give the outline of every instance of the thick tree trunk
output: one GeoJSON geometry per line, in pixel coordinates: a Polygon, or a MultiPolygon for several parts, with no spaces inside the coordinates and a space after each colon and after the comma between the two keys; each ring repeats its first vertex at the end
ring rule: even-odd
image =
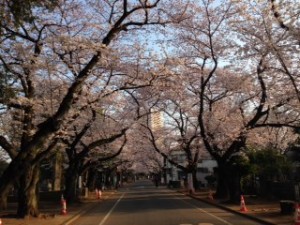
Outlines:
{"type": "Polygon", "coordinates": [[[222,162],[218,162],[217,175],[217,184],[216,197],[220,199],[225,199],[232,202],[238,202],[240,199],[241,192],[240,179],[239,171],[235,171],[230,164],[222,162]]]}
{"type": "Polygon", "coordinates": [[[74,164],[70,164],[66,172],[65,177],[65,185],[64,196],[68,203],[74,202],[78,200],[77,189],[77,183],[79,175],[79,167],[75,162],[74,164]]]}
{"type": "Polygon", "coordinates": [[[2,188],[1,186],[0,197],[0,209],[6,209],[7,207],[7,199],[10,189],[14,186],[11,184],[5,184],[5,186],[4,184],[2,188]]]}
{"type": "Polygon", "coordinates": [[[240,201],[241,189],[240,181],[241,181],[240,177],[238,173],[238,171],[232,171],[229,183],[229,200],[232,202],[238,202],[240,201]]]}
{"type": "Polygon", "coordinates": [[[229,179],[227,169],[229,168],[226,168],[226,164],[222,162],[218,162],[218,167],[216,171],[217,173],[217,186],[216,195],[215,193],[216,198],[221,199],[229,199],[229,179]]]}
{"type": "Polygon", "coordinates": [[[25,167],[25,163],[18,157],[19,158],[15,158],[9,165],[3,173],[1,177],[0,184],[0,208],[2,209],[6,209],[7,207],[7,199],[9,192],[18,181],[23,172],[25,167]]]}
{"type": "Polygon", "coordinates": [[[39,209],[38,202],[39,204],[38,193],[38,184],[40,175],[40,171],[39,164],[37,165],[33,165],[25,170],[23,175],[21,176],[19,184],[18,197],[18,206],[17,213],[18,217],[25,218],[23,217],[31,216],[35,217],[39,216],[39,209]]]}
{"type": "MultiPolygon", "coordinates": [[[[87,183],[86,187],[87,186],[90,191],[94,190],[96,187],[97,186],[96,181],[97,176],[95,175],[97,175],[95,171],[95,170],[90,169],[88,173],[87,183]]],[[[101,184],[102,179],[100,182],[101,184]]]]}

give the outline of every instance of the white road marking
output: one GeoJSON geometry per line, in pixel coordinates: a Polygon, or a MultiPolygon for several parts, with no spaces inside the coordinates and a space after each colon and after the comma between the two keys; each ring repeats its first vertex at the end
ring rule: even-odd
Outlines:
{"type": "MultiPolygon", "coordinates": [[[[218,220],[228,225],[233,225],[233,224],[219,217],[214,215],[214,214],[208,212],[200,208],[195,205],[190,203],[183,199],[177,197],[175,198],[184,202],[189,205],[193,206],[194,207],[198,210],[218,220]]],[[[208,225],[210,224],[201,223],[204,225],[208,225]]]]}
{"type": "Polygon", "coordinates": [[[89,207],[82,211],[77,215],[71,219],[69,220],[65,223],[64,224],[64,225],[68,225],[72,223],[88,211],[92,208],[93,208],[95,204],[90,205],[89,207]]]}
{"type": "MultiPolygon", "coordinates": [[[[77,215],[71,219],[69,220],[65,223],[64,224],[64,225],[68,225],[72,223],[80,217],[87,212],[92,208],[93,208],[96,203],[94,204],[93,204],[89,207],[82,211],[77,215]]],[[[109,196],[113,194],[114,193],[110,193],[110,194],[104,197],[105,200],[109,198],[109,196]]]]}
{"type": "Polygon", "coordinates": [[[196,207],[196,208],[202,212],[207,214],[208,215],[209,215],[214,218],[228,225],[233,225],[233,224],[219,217],[214,215],[214,214],[208,212],[200,208],[196,207]]]}
{"type": "Polygon", "coordinates": [[[117,201],[106,215],[101,221],[99,224],[99,225],[103,225],[111,214],[115,208],[124,196],[125,194],[124,192],[122,195],[117,201]]]}

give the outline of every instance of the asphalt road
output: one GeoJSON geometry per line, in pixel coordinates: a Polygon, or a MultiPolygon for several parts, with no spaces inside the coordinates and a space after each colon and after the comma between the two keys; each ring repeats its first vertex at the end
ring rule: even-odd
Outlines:
{"type": "Polygon", "coordinates": [[[90,210],[83,214],[77,219],[67,225],[258,225],[259,223],[252,221],[240,216],[223,210],[204,203],[163,187],[156,188],[151,181],[139,181],[123,189],[119,189],[118,192],[109,198],[94,205],[90,210]]]}

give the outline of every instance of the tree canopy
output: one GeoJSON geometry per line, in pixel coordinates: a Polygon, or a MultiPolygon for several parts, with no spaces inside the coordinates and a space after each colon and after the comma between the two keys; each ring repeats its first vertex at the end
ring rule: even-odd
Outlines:
{"type": "Polygon", "coordinates": [[[299,2],[293,0],[281,1],[260,0],[250,1],[173,1],[165,0],[121,1],[91,0],[40,1],[36,0],[16,1],[3,0],[1,4],[0,15],[0,146],[12,159],[0,179],[0,205],[5,207],[8,192],[14,183],[19,182],[19,215],[38,215],[36,200],[30,195],[38,183],[40,161],[59,151],[66,153],[69,159],[69,166],[79,171],[101,160],[119,155],[131,160],[147,161],[147,156],[153,162],[146,165],[154,171],[153,165],[160,167],[157,152],[174,164],[168,155],[175,149],[184,152],[187,160],[186,165],[176,165],[183,170],[195,171],[198,161],[206,154],[218,162],[218,183],[217,192],[220,197],[237,197],[240,174],[233,176],[227,171],[233,171],[241,151],[250,145],[265,146],[273,142],[282,150],[297,137],[292,131],[299,128],[300,103],[299,86],[299,6],[299,2]],[[162,113],[165,123],[158,129],[150,123],[156,113],[162,113]]]}

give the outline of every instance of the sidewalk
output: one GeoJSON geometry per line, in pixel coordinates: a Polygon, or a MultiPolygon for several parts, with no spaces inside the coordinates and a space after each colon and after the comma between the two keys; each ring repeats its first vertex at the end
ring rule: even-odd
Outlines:
{"type": "Polygon", "coordinates": [[[104,201],[116,192],[113,189],[112,191],[108,190],[103,192],[101,199],[97,199],[94,193],[91,192],[88,198],[82,199],[81,202],[67,206],[67,215],[61,215],[61,207],[60,198],[56,203],[52,202],[41,202],[39,208],[42,215],[38,218],[31,218],[33,217],[23,219],[19,219],[15,218],[17,203],[8,203],[8,209],[0,212],[0,217],[2,221],[2,225],[67,225],[79,216],[99,202],[104,201]]]}
{"type": "Polygon", "coordinates": [[[194,194],[190,194],[185,190],[181,190],[179,191],[189,196],[207,203],[229,211],[252,219],[262,224],[271,225],[295,225],[294,218],[294,214],[281,214],[280,204],[278,200],[264,200],[249,196],[244,196],[245,204],[248,212],[240,212],[240,204],[232,204],[221,202],[223,201],[211,200],[209,198],[209,192],[205,191],[195,192],[194,194]]]}

